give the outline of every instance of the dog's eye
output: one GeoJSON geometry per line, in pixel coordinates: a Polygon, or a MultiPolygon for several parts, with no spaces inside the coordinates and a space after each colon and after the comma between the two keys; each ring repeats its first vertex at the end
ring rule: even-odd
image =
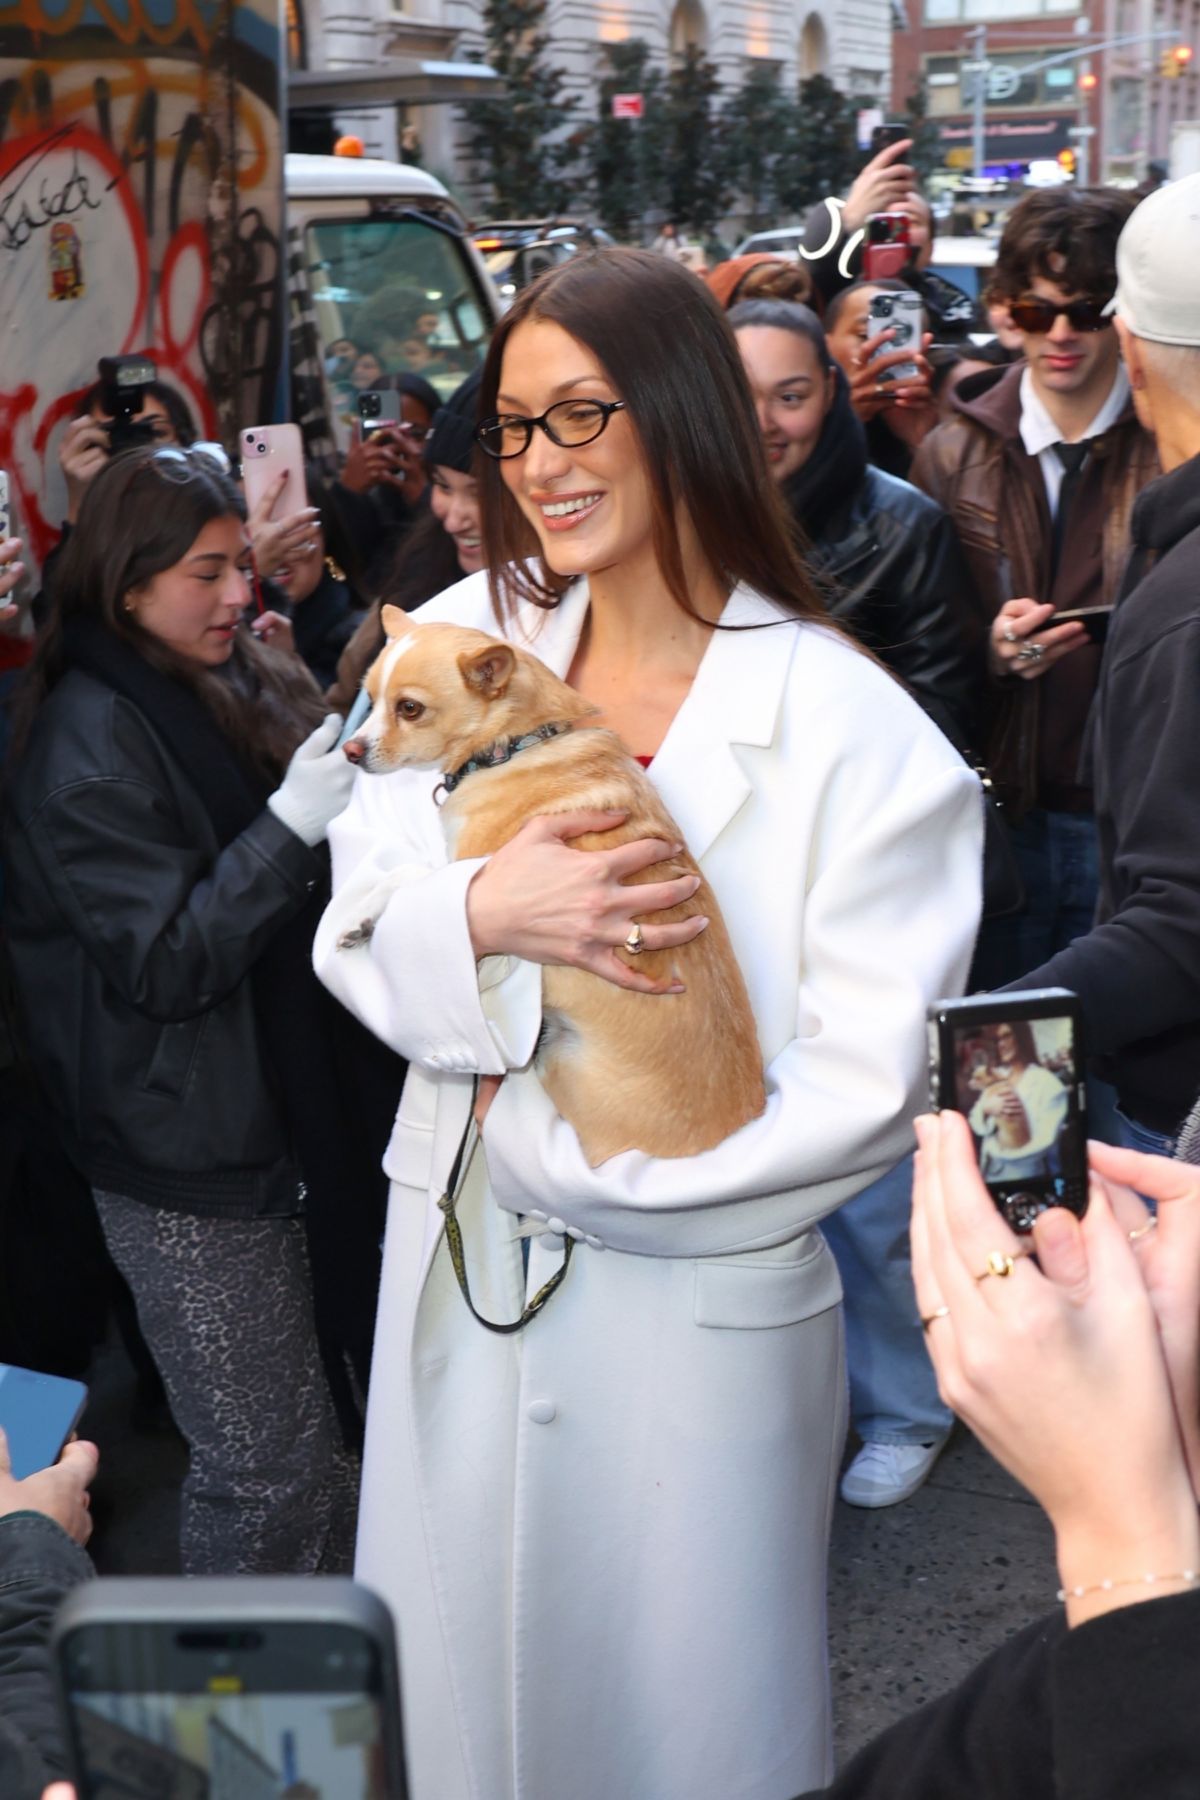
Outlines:
{"type": "Polygon", "coordinates": [[[412,698],[404,698],[397,702],[396,711],[398,716],[409,721],[418,719],[425,710],[424,705],[412,698]]]}

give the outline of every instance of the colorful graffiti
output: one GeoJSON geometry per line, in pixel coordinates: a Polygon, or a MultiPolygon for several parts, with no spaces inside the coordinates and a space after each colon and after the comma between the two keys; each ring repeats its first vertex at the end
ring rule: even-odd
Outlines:
{"type": "Polygon", "coordinates": [[[278,112],[280,33],[273,0],[0,0],[0,468],[8,470],[15,511],[38,563],[55,541],[66,503],[56,444],[104,354],[145,352],[185,398],[203,436],[232,439],[240,425],[273,416],[282,356],[282,147],[278,112]]]}

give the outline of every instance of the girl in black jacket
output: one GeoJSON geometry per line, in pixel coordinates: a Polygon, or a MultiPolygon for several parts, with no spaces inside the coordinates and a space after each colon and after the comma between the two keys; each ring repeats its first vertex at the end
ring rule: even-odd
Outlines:
{"type": "Polygon", "coordinates": [[[807,307],[786,301],[754,300],[736,305],[729,314],[755,398],[771,469],[802,536],[809,565],[821,586],[831,614],[896,674],[942,731],[963,751],[980,713],[986,676],[986,632],[971,604],[971,585],[952,523],[944,512],[911,485],[870,465],[863,430],[852,409],[844,376],[830,357],[821,323],[807,307]]]}
{"type": "Polygon", "coordinates": [[[187,1573],[309,1570],[346,1561],[351,1540],[353,1489],[315,1331],[309,1261],[339,1290],[324,1312],[326,1367],[341,1380],[351,1341],[332,1317],[338,1302],[371,1326],[370,1265],[354,1266],[350,1249],[362,1235],[354,1211],[372,1178],[355,1163],[357,1135],[342,1117],[331,1009],[312,979],[308,954],[326,880],[325,827],[346,802],[351,776],[311,680],[296,663],[257,644],[242,623],[248,555],[240,493],[211,459],[196,451],[154,449],[115,457],[90,486],[61,568],[56,610],[37,650],[16,722],[5,828],[5,921],[31,1054],[71,1155],[92,1186],[109,1250],[127,1280],[191,1457],[182,1510],[182,1561],[187,1573]]]}

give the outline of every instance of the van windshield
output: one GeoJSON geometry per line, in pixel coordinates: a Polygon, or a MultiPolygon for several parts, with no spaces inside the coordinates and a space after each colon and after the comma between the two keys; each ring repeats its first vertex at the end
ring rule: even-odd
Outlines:
{"type": "Polygon", "coordinates": [[[486,351],[490,320],[461,239],[415,218],[311,221],[306,229],[309,287],[325,354],[337,440],[345,448],[361,391],[391,386],[396,376],[407,372],[424,378],[444,400],[481,361],[486,351]]]}

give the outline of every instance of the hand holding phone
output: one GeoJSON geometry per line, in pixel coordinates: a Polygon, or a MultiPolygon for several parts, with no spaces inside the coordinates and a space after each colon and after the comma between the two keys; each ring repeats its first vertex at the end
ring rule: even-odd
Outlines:
{"type": "Polygon", "coordinates": [[[297,425],[291,423],[246,429],[241,434],[242,475],[248,509],[253,514],[263,503],[267,507],[265,518],[270,521],[306,508],[308,504],[306,489],[301,433],[297,425]]]}
{"type": "Polygon", "coordinates": [[[910,223],[907,213],[898,211],[871,214],[866,221],[866,238],[862,255],[862,275],[865,280],[889,279],[900,276],[911,260],[910,223]]]}
{"type": "Polygon", "coordinates": [[[869,327],[872,336],[890,329],[891,337],[868,355],[867,362],[876,362],[887,353],[905,350],[909,351],[909,359],[888,363],[878,370],[877,377],[880,382],[905,383],[920,379],[921,370],[914,358],[920,353],[925,331],[925,316],[920,294],[908,290],[900,292],[882,291],[872,295],[868,310],[869,327]]]}
{"type": "Polygon", "coordinates": [[[1043,989],[935,1003],[928,1012],[931,1105],[934,1111],[955,1110],[966,1116],[975,1144],[981,1173],[998,1210],[1015,1231],[1028,1234],[1040,1212],[1060,1205],[1082,1218],[1088,1201],[1086,1088],[1081,1013],[1077,997],[1065,989],[1043,989]]]}

